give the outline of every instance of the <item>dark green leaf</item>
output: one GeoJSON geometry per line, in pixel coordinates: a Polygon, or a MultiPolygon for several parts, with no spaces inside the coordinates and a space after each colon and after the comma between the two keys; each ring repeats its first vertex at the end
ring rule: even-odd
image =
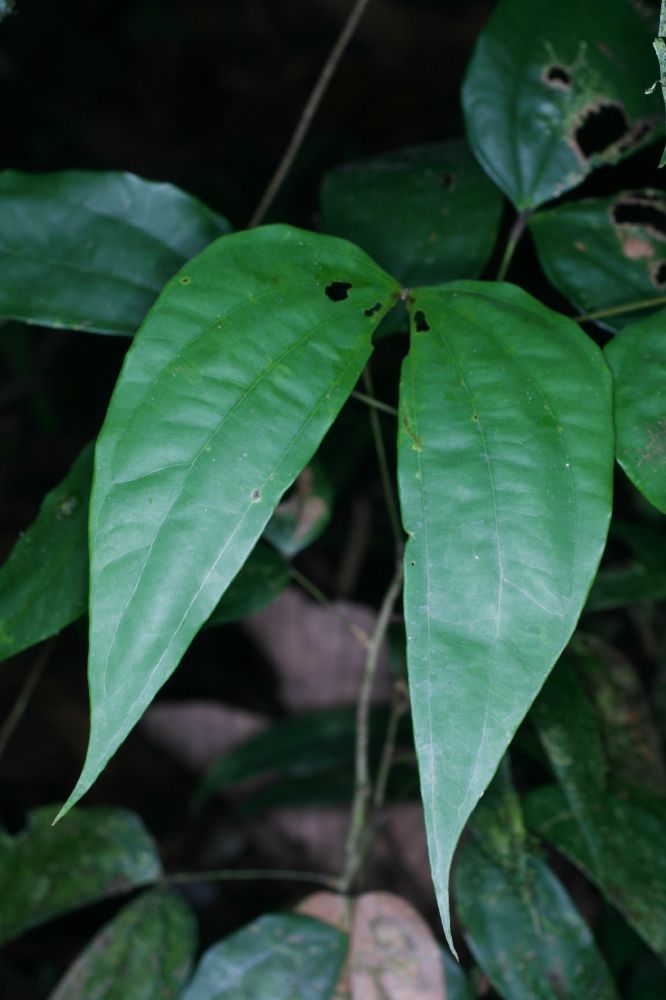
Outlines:
{"type": "Polygon", "coordinates": [[[32,812],[26,829],[13,836],[0,833],[0,898],[3,902],[0,912],[0,943],[15,937],[28,928],[99,899],[127,891],[134,887],[151,883],[161,876],[161,866],[154,843],[136,816],[121,809],[100,808],[73,811],[61,824],[52,827],[55,807],[43,807],[32,812]]]}
{"type": "Polygon", "coordinates": [[[662,847],[666,841],[666,823],[637,804],[609,795],[604,814],[597,819],[599,834],[603,838],[605,863],[604,872],[600,872],[584,838],[575,816],[561,790],[555,787],[544,787],[529,794],[525,802],[525,815],[529,826],[587,874],[600,890],[624,915],[633,928],[662,959],[666,961],[666,855],[662,847]]]}
{"type": "Polygon", "coordinates": [[[482,166],[521,211],[529,210],[576,186],[598,165],[617,162],[654,139],[661,131],[657,96],[643,93],[653,79],[646,51],[653,34],[649,20],[630,0],[558,0],[502,0],[480,35],[463,86],[463,100],[468,138],[482,166]]]}
{"type": "Polygon", "coordinates": [[[576,909],[561,883],[545,863],[528,849],[520,820],[514,820],[513,834],[507,832],[504,822],[507,815],[520,816],[520,806],[505,774],[500,773],[474,814],[471,824],[471,835],[461,848],[456,867],[455,886],[457,909],[472,954],[501,996],[508,1000],[614,1000],[617,994],[605,963],[597,950],[590,930],[576,909]]]}
{"type": "Polygon", "coordinates": [[[196,947],[196,923],[192,911],[180,896],[166,890],[156,890],[144,894],[127,906],[101,930],[73,964],[50,996],[49,1000],[161,1000],[176,1000],[189,975],[196,947]]]}
{"type": "Polygon", "coordinates": [[[460,964],[451,957],[447,950],[442,950],[442,958],[445,972],[446,990],[446,1000],[474,1000],[474,995],[463,970],[460,964]]]}
{"type": "Polygon", "coordinates": [[[290,579],[289,568],[281,555],[260,541],[253,550],[206,623],[206,627],[216,626],[233,622],[257,612],[270,603],[284,590],[290,579]]]}
{"type": "Polygon", "coordinates": [[[311,457],[351,391],[371,353],[373,330],[399,295],[399,287],[360,250],[342,241],[280,225],[223,237],[192,261],[166,287],[131,346],[97,444],[95,484],[91,501],[91,646],[88,671],[91,696],[91,736],[84,770],[66,808],[87,790],[176,666],[191,641],[245,561],[282,496],[311,457]]]}
{"type": "Polygon", "coordinates": [[[192,981],[184,993],[183,1000],[270,1000],[331,1000],[347,949],[347,936],[330,925],[296,914],[275,914],[261,917],[245,928],[211,947],[203,956],[192,981]]]}
{"type": "Polygon", "coordinates": [[[3,263],[0,284],[0,316],[43,325],[133,335],[166,281],[190,258],[229,229],[228,222],[191,196],[170,185],[146,181],[131,174],[72,171],[39,175],[7,171],[0,174],[0,257],[3,263]]]}
{"type": "MultiPolygon", "coordinates": [[[[666,0],[662,0],[661,7],[658,31],[658,35],[653,44],[657,57],[659,68],[660,78],[659,82],[664,103],[666,106],[666,0]]],[[[666,164],[666,150],[663,151],[659,166],[662,167],[666,164]]]]}
{"type": "Polygon", "coordinates": [[[616,451],[618,462],[634,484],[658,510],[666,514],[666,339],[664,335],[665,309],[655,315],[648,317],[628,327],[606,346],[605,355],[614,377],[615,389],[615,403],[616,451]]]}
{"type": "Polygon", "coordinates": [[[405,286],[456,279],[477,277],[485,266],[495,244],[502,208],[502,196],[479,168],[464,139],[456,139],[443,143],[406,149],[336,169],[325,177],[321,198],[323,227],[326,231],[352,240],[360,245],[405,286]]]}
{"type": "Polygon", "coordinates": [[[0,569],[0,661],[56,633],[83,614],[87,606],[88,573],[87,566],[87,532],[89,495],[93,460],[93,446],[89,445],[78,457],[65,479],[45,497],[36,520],[19,539],[7,560],[0,569]]]}
{"type": "Polygon", "coordinates": [[[319,461],[315,460],[300,473],[289,496],[281,502],[266,527],[265,536],[285,557],[292,557],[314,542],[324,531],[330,519],[332,500],[332,489],[323,467],[319,461]]]}
{"type": "Polygon", "coordinates": [[[0,22],[6,17],[13,12],[14,8],[13,0],[0,0],[0,22]]]}
{"type": "MultiPolygon", "coordinates": [[[[584,313],[656,299],[654,308],[662,305],[666,286],[666,196],[661,192],[646,190],[621,193],[611,198],[577,201],[534,214],[529,224],[543,269],[554,286],[584,313]]],[[[646,313],[633,311],[605,317],[600,322],[611,330],[616,330],[646,313]]]]}
{"type": "Polygon", "coordinates": [[[599,349],[575,325],[512,285],[463,282],[413,292],[413,339],[402,373],[399,438],[399,477],[403,519],[409,538],[405,555],[405,610],[412,709],[433,875],[447,932],[450,860],[464,824],[492,776],[510,740],[572,632],[593,579],[605,542],[611,503],[612,447],[610,380],[599,349]]]}

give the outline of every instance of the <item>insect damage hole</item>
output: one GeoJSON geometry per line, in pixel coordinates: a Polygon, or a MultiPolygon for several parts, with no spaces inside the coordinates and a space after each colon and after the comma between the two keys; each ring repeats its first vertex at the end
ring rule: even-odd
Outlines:
{"type": "Polygon", "coordinates": [[[641,226],[646,227],[662,238],[666,238],[666,212],[657,201],[652,202],[646,198],[639,200],[621,200],[612,206],[610,213],[612,222],[619,226],[623,225],[632,226],[641,226]]]}
{"type": "Polygon", "coordinates": [[[662,259],[654,263],[651,269],[651,276],[653,284],[657,286],[660,290],[666,287],[666,260],[662,259]]]}
{"type": "Polygon", "coordinates": [[[381,302],[377,302],[373,306],[368,308],[364,310],[364,315],[367,317],[371,317],[377,313],[381,310],[382,306],[381,302]]]}
{"type": "Polygon", "coordinates": [[[583,159],[587,160],[596,155],[601,155],[617,144],[624,138],[629,136],[631,131],[628,119],[622,105],[616,102],[600,101],[594,104],[586,106],[580,114],[573,133],[574,143],[583,159]]]}
{"type": "Polygon", "coordinates": [[[572,80],[571,75],[567,68],[559,64],[551,64],[545,68],[542,77],[543,81],[553,89],[566,90],[570,88],[572,80]]]}
{"type": "Polygon", "coordinates": [[[417,310],[414,315],[414,320],[415,328],[417,332],[426,332],[430,330],[430,327],[426,319],[425,313],[421,310],[417,310]]]}
{"type": "Polygon", "coordinates": [[[261,498],[261,494],[259,489],[254,489],[251,494],[251,501],[254,503],[258,502],[261,498]]]}
{"type": "Polygon", "coordinates": [[[352,287],[352,283],[341,281],[334,281],[325,288],[325,293],[330,300],[334,302],[342,301],[348,298],[349,291],[352,287]]]}

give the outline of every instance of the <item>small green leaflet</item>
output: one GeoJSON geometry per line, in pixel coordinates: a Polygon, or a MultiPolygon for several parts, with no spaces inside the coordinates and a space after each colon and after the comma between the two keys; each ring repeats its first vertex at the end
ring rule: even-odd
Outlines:
{"type": "Polygon", "coordinates": [[[97,444],[90,514],[90,652],[88,670],[91,705],[91,735],[83,773],[63,812],[87,790],[180,661],[189,644],[247,558],[284,492],[311,458],[352,389],[371,354],[373,331],[400,295],[400,287],[360,250],[344,241],[283,226],[272,226],[224,237],[207,248],[167,284],[129,350],[97,444]]]}
{"type": "Polygon", "coordinates": [[[409,537],[405,555],[405,612],[411,704],[432,871],[445,929],[450,942],[448,884],[452,856],[462,829],[491,778],[514,733],[574,629],[603,552],[610,515],[613,459],[610,379],[600,351],[575,323],[547,309],[523,291],[509,284],[460,282],[411,292],[412,340],[402,373],[398,439],[399,485],[404,525],[409,537]]]}

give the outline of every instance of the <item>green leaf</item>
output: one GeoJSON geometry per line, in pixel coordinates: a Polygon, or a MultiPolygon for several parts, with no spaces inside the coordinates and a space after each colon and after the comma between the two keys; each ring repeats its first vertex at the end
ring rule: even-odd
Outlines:
{"type": "Polygon", "coordinates": [[[464,138],[447,142],[410,148],[386,154],[367,161],[343,166],[326,175],[321,194],[322,221],[325,231],[357,242],[403,284],[408,286],[478,276],[487,262],[496,240],[502,209],[502,196],[479,168],[464,138]]]}
{"type": "Polygon", "coordinates": [[[289,568],[282,556],[267,545],[260,542],[253,549],[238,574],[230,585],[206,623],[206,627],[218,626],[237,621],[259,611],[270,603],[285,589],[290,579],[289,568]]]}
{"type": "Polygon", "coordinates": [[[82,615],[87,607],[88,574],[87,567],[87,530],[90,483],[92,475],[93,448],[90,444],[79,455],[68,474],[58,486],[46,495],[36,519],[29,529],[20,537],[5,563],[0,568],[0,661],[5,659],[34,644],[53,635],[82,615]]]}
{"type": "Polygon", "coordinates": [[[480,35],[463,86],[463,102],[468,138],[483,168],[521,211],[529,210],[578,185],[597,166],[620,161],[655,138],[661,131],[657,96],[643,93],[651,81],[651,70],[645,53],[653,35],[649,19],[628,0],[558,0],[502,0],[480,35]]]}
{"type": "MultiPolygon", "coordinates": [[[[654,40],[653,45],[658,61],[660,77],[659,82],[664,103],[666,106],[666,0],[662,0],[659,20],[658,35],[654,40]]],[[[665,148],[658,166],[663,167],[666,163],[666,150],[665,148]]]]}
{"type": "MultiPolygon", "coordinates": [[[[35,522],[19,539],[7,560],[0,569],[0,661],[53,635],[86,613],[88,606],[88,512],[93,460],[93,444],[84,449],[63,481],[46,496],[35,522]]],[[[269,546],[260,543],[254,549],[206,623],[206,627],[227,624],[259,611],[281,593],[289,581],[289,570],[283,558],[269,546]]]]}
{"type": "MultiPolygon", "coordinates": [[[[666,196],[661,192],[648,190],[623,192],[611,198],[576,201],[536,213],[529,222],[541,265],[552,284],[583,313],[654,301],[654,308],[664,304],[666,285],[666,196]]],[[[599,323],[615,331],[646,313],[633,310],[602,318],[599,323]]]]}
{"type": "Polygon", "coordinates": [[[272,226],[222,238],[193,260],[167,285],[130,348],[98,441],[90,518],[91,570],[89,683],[91,702],[91,736],[84,770],[65,810],[85,793],[177,665],[191,641],[247,558],[281,497],[311,457],[351,391],[371,353],[373,330],[400,294],[399,287],[360,250],[342,241],[283,226],[272,226]]]}
{"type": "Polygon", "coordinates": [[[409,537],[405,555],[405,611],[412,710],[433,876],[445,927],[449,937],[448,884],[451,859],[462,828],[492,776],[515,731],[574,629],[603,551],[611,507],[612,447],[610,380],[600,352],[573,322],[553,312],[513,285],[459,282],[435,289],[417,289],[413,294],[411,347],[402,372],[399,437],[399,482],[404,525],[409,537]]]}
{"type": "Polygon", "coordinates": [[[14,7],[13,0],[0,0],[0,22],[10,14],[13,13],[14,7]]]}
{"type": "Polygon", "coordinates": [[[624,471],[640,492],[662,513],[666,513],[666,340],[663,332],[666,309],[629,326],[606,346],[605,355],[614,377],[615,398],[616,458],[624,471]]]}
{"type": "Polygon", "coordinates": [[[191,909],[180,896],[166,890],[159,889],[144,894],[121,910],[117,916],[101,930],[73,964],[50,996],[49,1000],[156,1000],[176,1000],[189,975],[196,947],[196,922],[191,909]]]}
{"type": "Polygon", "coordinates": [[[455,886],[457,909],[470,950],[500,995],[507,1000],[614,1000],[618,996],[607,968],[595,945],[591,932],[560,882],[543,860],[528,849],[520,817],[520,805],[506,774],[501,772],[477,810],[470,825],[471,835],[461,848],[456,867],[455,886]],[[508,814],[516,817],[512,831],[508,835],[503,821],[508,814]]]}
{"type": "Polygon", "coordinates": [[[153,882],[161,875],[161,865],[154,843],[137,816],[122,809],[100,808],[74,811],[65,821],[53,828],[54,807],[42,807],[31,812],[26,828],[14,836],[0,833],[0,898],[4,901],[0,911],[0,943],[15,937],[27,929],[68,911],[79,908],[91,902],[153,882]]]}
{"type": "Polygon", "coordinates": [[[639,563],[633,563],[624,567],[605,570],[601,571],[596,578],[584,610],[589,613],[601,611],[616,610],[630,605],[647,604],[666,600],[666,570],[654,570],[646,567],[639,563]]]}
{"type": "Polygon", "coordinates": [[[246,927],[208,949],[201,960],[193,979],[183,995],[182,1000],[267,1000],[331,1000],[347,949],[347,936],[331,926],[305,916],[293,914],[265,915],[246,927]]]}
{"type": "Polygon", "coordinates": [[[8,171],[0,172],[0,258],[3,263],[0,284],[0,316],[53,327],[68,327],[96,332],[132,335],[136,330],[166,281],[191,257],[230,228],[228,222],[188,194],[168,184],[149,182],[131,174],[112,172],[102,173],[75,171],[37,175],[8,171]]]}
{"type": "Polygon", "coordinates": [[[605,813],[598,818],[598,827],[604,842],[605,870],[599,870],[575,816],[561,789],[547,786],[530,793],[524,803],[526,820],[529,826],[584,872],[595,883],[606,898],[616,906],[639,935],[662,959],[666,961],[666,856],[662,847],[666,840],[666,822],[639,805],[612,795],[607,796],[605,813]]]}
{"type": "Polygon", "coordinates": [[[451,957],[447,950],[442,949],[442,959],[445,973],[446,991],[446,1000],[474,1000],[474,995],[464,972],[460,964],[451,957]]]}
{"type": "Polygon", "coordinates": [[[332,488],[322,464],[315,459],[300,474],[289,496],[281,502],[266,527],[265,536],[283,556],[291,558],[314,542],[324,531],[330,519],[332,502],[332,488]]]}

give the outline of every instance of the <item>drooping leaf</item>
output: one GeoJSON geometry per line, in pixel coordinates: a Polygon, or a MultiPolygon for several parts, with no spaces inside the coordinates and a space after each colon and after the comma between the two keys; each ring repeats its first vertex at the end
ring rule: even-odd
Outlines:
{"type": "Polygon", "coordinates": [[[206,627],[222,625],[239,620],[259,611],[279,596],[288,584],[290,579],[288,566],[280,554],[260,541],[251,552],[238,574],[222,597],[212,614],[206,622],[206,627]]]}
{"type": "Polygon", "coordinates": [[[615,395],[614,409],[616,434],[616,453],[618,462],[636,487],[661,513],[666,513],[666,339],[664,335],[665,309],[656,314],[631,325],[606,346],[605,355],[614,377],[615,395]]]}
{"type": "Polygon", "coordinates": [[[465,140],[455,139],[448,142],[410,148],[386,154],[367,161],[343,166],[326,175],[321,194],[322,221],[325,231],[348,238],[361,246],[406,286],[478,276],[487,262],[496,240],[502,208],[501,194],[479,168],[465,140]]]}
{"type": "Polygon", "coordinates": [[[455,888],[457,909],[469,948],[503,1000],[602,1000],[617,1000],[618,995],[605,962],[596,948],[592,934],[557,877],[539,856],[530,851],[523,827],[519,802],[503,768],[489,791],[477,808],[470,825],[471,836],[462,845],[456,867],[455,888]]]}
{"type": "Polygon", "coordinates": [[[372,332],[399,295],[399,287],[360,250],[342,241],[282,226],[272,226],[222,238],[193,260],[167,285],[129,351],[97,445],[95,483],[90,507],[91,583],[89,682],[91,699],[91,736],[84,770],[66,808],[87,790],[174,669],[191,641],[245,561],[285,490],[307,464],[358,378],[370,354],[372,332]]]}
{"type": "MultiPolygon", "coordinates": [[[[611,198],[576,201],[539,212],[531,217],[529,225],[543,269],[554,286],[584,313],[654,300],[657,309],[666,292],[666,197],[659,191],[649,190],[622,192],[611,198]]],[[[645,315],[645,310],[608,316],[598,321],[610,330],[616,330],[645,315]]]]}
{"type": "Polygon", "coordinates": [[[409,536],[405,557],[405,611],[412,710],[433,875],[445,927],[448,933],[448,881],[452,854],[464,824],[492,776],[510,740],[574,628],[602,554],[610,515],[612,460],[610,380],[600,352],[572,321],[552,312],[513,285],[459,282],[435,289],[418,289],[412,294],[412,343],[403,367],[399,425],[399,482],[404,526],[409,536]]]}
{"type": "Polygon", "coordinates": [[[87,607],[88,574],[87,559],[87,529],[89,496],[93,459],[93,446],[89,445],[83,450],[62,482],[45,497],[36,520],[19,539],[7,560],[0,568],[0,661],[5,659],[38,642],[53,635],[82,615],[87,607]]]}
{"type": "Polygon", "coordinates": [[[11,939],[31,927],[96,900],[153,882],[161,875],[161,865],[154,843],[137,816],[122,809],[100,808],[76,810],[57,827],[51,826],[56,808],[42,807],[31,812],[26,828],[13,836],[0,834],[0,943],[11,939]]]}
{"type": "Polygon", "coordinates": [[[622,912],[629,923],[643,939],[662,959],[666,961],[666,856],[662,848],[666,840],[666,821],[637,804],[609,793],[604,814],[598,818],[598,827],[604,843],[605,868],[600,872],[575,816],[561,790],[551,785],[530,792],[525,801],[525,815],[528,826],[551,844],[584,872],[598,887],[602,894],[622,912]]]}
{"type": "Polygon", "coordinates": [[[128,173],[70,171],[39,175],[6,170],[0,174],[0,316],[53,327],[68,327],[102,333],[133,335],[163,286],[183,263],[229,229],[228,222],[193,197],[169,184],[149,182],[128,173]]]}
{"type": "Polygon", "coordinates": [[[300,473],[289,496],[280,503],[266,527],[265,536],[283,556],[290,558],[314,542],[324,531],[330,519],[332,500],[332,489],[323,466],[316,459],[300,473]]]}
{"type": "Polygon", "coordinates": [[[196,947],[196,923],[193,912],[181,897],[170,891],[159,889],[144,894],[121,910],[119,914],[99,932],[70,968],[50,996],[49,1000],[156,1000],[176,1000],[189,975],[196,947]]]}
{"type": "Polygon", "coordinates": [[[578,185],[597,166],[621,160],[657,137],[661,130],[658,96],[644,94],[653,74],[645,54],[653,34],[649,20],[630,0],[589,0],[582,5],[575,0],[501,0],[478,39],[462,90],[468,138],[484,169],[521,211],[532,209],[578,185]]]}
{"type": "Polygon", "coordinates": [[[310,1000],[331,1000],[347,949],[347,936],[328,924],[297,914],[265,915],[246,927],[209,948],[202,959],[181,1000],[227,1000],[295,1000],[300,997],[310,1000]]]}

